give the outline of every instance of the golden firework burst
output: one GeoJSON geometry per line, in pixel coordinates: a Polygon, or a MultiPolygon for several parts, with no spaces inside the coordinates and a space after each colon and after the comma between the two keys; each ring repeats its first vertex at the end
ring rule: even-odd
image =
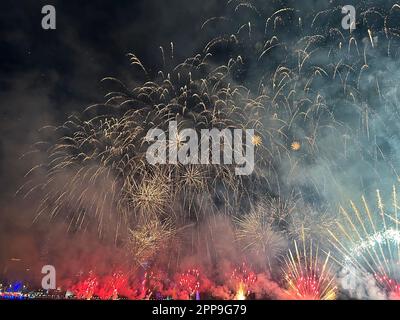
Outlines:
{"type": "Polygon", "coordinates": [[[171,221],[160,221],[157,217],[146,221],[134,229],[129,229],[128,237],[126,245],[128,250],[135,261],[140,264],[151,258],[170,241],[175,232],[175,228],[171,221]]]}
{"type": "Polygon", "coordinates": [[[275,259],[281,254],[285,246],[285,241],[282,234],[273,227],[273,221],[268,210],[259,204],[247,214],[236,218],[235,220],[236,228],[236,237],[243,251],[249,251],[266,258],[267,266],[271,269],[275,259]]]}
{"type": "Polygon", "coordinates": [[[171,198],[171,193],[169,181],[161,172],[157,174],[149,175],[138,182],[133,179],[128,179],[125,187],[125,191],[128,199],[132,207],[141,215],[148,215],[164,213],[171,198]]]}
{"type": "Polygon", "coordinates": [[[260,146],[262,144],[262,140],[261,136],[257,135],[254,135],[252,138],[252,144],[256,146],[260,146]]]}
{"type": "Polygon", "coordinates": [[[296,151],[300,150],[301,146],[300,142],[298,141],[293,141],[291,145],[291,149],[294,151],[296,151]]]}

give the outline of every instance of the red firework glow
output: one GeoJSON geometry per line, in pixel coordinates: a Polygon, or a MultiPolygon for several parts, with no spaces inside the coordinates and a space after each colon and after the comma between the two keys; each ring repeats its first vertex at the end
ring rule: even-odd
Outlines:
{"type": "Polygon", "coordinates": [[[304,276],[300,276],[299,278],[295,279],[295,283],[293,285],[295,288],[294,293],[295,291],[294,297],[295,295],[297,299],[312,300],[320,300],[320,283],[319,278],[315,275],[308,275],[304,276]]]}
{"type": "Polygon", "coordinates": [[[82,281],[78,282],[77,284],[73,286],[71,291],[74,292],[75,296],[79,299],[92,299],[94,295],[98,285],[98,281],[97,278],[91,270],[88,277],[82,281]]]}
{"type": "Polygon", "coordinates": [[[66,286],[67,291],[72,293],[69,298],[82,299],[90,299],[111,300],[118,299],[147,300],[162,300],[167,299],[182,300],[206,298],[232,299],[241,300],[247,299],[250,295],[257,294],[260,289],[259,277],[243,263],[234,269],[228,268],[224,277],[227,281],[226,284],[213,282],[196,267],[193,267],[181,273],[169,274],[160,269],[153,267],[141,272],[115,272],[111,275],[99,275],[91,271],[80,278],[75,285],[70,286],[66,286]]]}
{"type": "Polygon", "coordinates": [[[244,300],[250,293],[250,289],[252,284],[253,285],[257,279],[255,273],[248,269],[245,263],[241,263],[243,264],[238,268],[234,269],[231,275],[231,279],[234,284],[236,292],[235,296],[235,300],[244,300]]]}
{"type": "Polygon", "coordinates": [[[81,299],[90,299],[97,298],[103,300],[117,299],[120,297],[132,298],[135,297],[134,290],[130,289],[129,282],[129,277],[121,272],[116,272],[109,276],[99,277],[94,274],[94,272],[90,271],[88,277],[80,281],[71,288],[71,291],[75,294],[76,298],[81,299]]]}
{"type": "Polygon", "coordinates": [[[144,278],[142,282],[142,286],[141,293],[139,298],[146,299],[154,298],[162,298],[162,296],[168,295],[168,289],[165,283],[168,278],[166,274],[161,271],[150,270],[145,272],[144,278]],[[156,295],[161,295],[158,297],[156,295]]]}
{"type": "Polygon", "coordinates": [[[198,268],[192,268],[183,273],[176,274],[174,278],[176,280],[172,282],[165,272],[158,270],[147,270],[144,274],[142,280],[138,281],[130,278],[132,274],[128,275],[121,272],[116,272],[110,276],[98,276],[91,270],[87,276],[71,287],[70,291],[74,294],[77,299],[94,299],[107,300],[123,298],[134,299],[163,299],[167,298],[180,299],[186,299],[199,298],[201,278],[198,268]]]}
{"type": "Polygon", "coordinates": [[[334,274],[331,270],[331,265],[329,261],[330,254],[328,252],[323,260],[320,259],[318,247],[314,249],[311,241],[307,246],[304,240],[301,244],[302,248],[298,246],[296,241],[294,241],[294,253],[290,249],[285,260],[286,267],[284,270],[284,274],[286,282],[288,288],[287,292],[289,299],[306,300],[332,300],[336,298],[336,293],[337,289],[334,280],[334,274]]]}
{"type": "Polygon", "coordinates": [[[179,275],[177,280],[179,292],[179,298],[190,299],[197,293],[199,292],[200,288],[200,272],[197,268],[192,268],[183,273],[179,275]]]}
{"type": "Polygon", "coordinates": [[[397,280],[392,279],[385,274],[383,275],[375,274],[375,277],[379,285],[387,291],[389,296],[389,299],[396,300],[400,300],[400,285],[397,280]]]}

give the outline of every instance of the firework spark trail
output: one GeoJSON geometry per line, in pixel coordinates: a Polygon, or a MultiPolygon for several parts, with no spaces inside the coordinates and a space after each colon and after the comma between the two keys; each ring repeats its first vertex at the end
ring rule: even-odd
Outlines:
{"type": "Polygon", "coordinates": [[[379,191],[376,192],[377,200],[376,206],[372,207],[368,204],[364,196],[362,196],[362,212],[351,200],[351,212],[341,208],[343,218],[342,222],[338,221],[338,228],[336,232],[330,231],[332,244],[340,255],[343,257],[343,261],[338,261],[343,268],[354,270],[354,277],[357,277],[356,271],[362,274],[372,274],[381,288],[386,291],[388,296],[398,296],[398,292],[400,247],[400,233],[398,227],[399,222],[398,211],[397,194],[395,186],[393,186],[392,197],[392,208],[385,207],[379,191]]]}
{"type": "Polygon", "coordinates": [[[312,300],[333,300],[336,298],[337,290],[335,283],[335,277],[330,260],[330,253],[326,254],[326,257],[322,259],[319,257],[320,252],[319,248],[313,248],[313,244],[310,240],[309,244],[303,241],[302,244],[302,248],[298,246],[297,241],[294,241],[294,253],[291,249],[285,259],[284,277],[288,288],[288,293],[289,299],[312,300]]]}

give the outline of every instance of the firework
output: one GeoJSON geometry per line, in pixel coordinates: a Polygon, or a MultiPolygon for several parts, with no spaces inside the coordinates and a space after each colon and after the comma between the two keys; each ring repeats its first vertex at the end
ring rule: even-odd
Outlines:
{"type": "Polygon", "coordinates": [[[244,300],[250,295],[251,291],[251,287],[255,282],[257,278],[254,272],[248,269],[247,265],[243,262],[240,266],[234,269],[231,275],[230,279],[233,284],[235,288],[235,300],[244,300]]]}
{"type": "Polygon", "coordinates": [[[186,296],[186,299],[190,299],[196,296],[196,299],[199,293],[201,283],[200,282],[200,272],[197,268],[192,268],[183,273],[179,275],[177,281],[178,287],[180,294],[180,296],[186,296]]]}
{"type": "Polygon", "coordinates": [[[296,151],[300,150],[301,146],[300,142],[296,141],[295,141],[291,143],[291,149],[295,151],[296,151]]]}
{"type": "Polygon", "coordinates": [[[153,218],[158,215],[162,215],[167,210],[171,192],[170,188],[169,179],[162,172],[144,175],[139,184],[133,179],[127,178],[124,193],[125,201],[129,207],[136,211],[141,218],[145,218],[153,216],[153,218]]]}
{"type": "MultiPolygon", "coordinates": [[[[294,3],[289,7],[264,6],[259,0],[246,1],[229,1],[226,16],[209,18],[201,27],[213,36],[203,49],[219,59],[225,55],[231,57],[231,72],[249,88],[257,82],[258,94],[263,95],[265,107],[265,141],[273,155],[274,161],[288,161],[288,174],[282,175],[292,180],[321,180],[321,174],[316,177],[305,177],[309,163],[317,159],[329,163],[340,154],[344,154],[344,161],[353,160],[374,164],[373,149],[380,146],[370,144],[373,136],[394,136],[390,131],[398,125],[390,124],[398,110],[391,108],[396,77],[388,76],[393,72],[376,62],[384,58],[390,66],[392,61],[397,59],[399,42],[397,19],[399,5],[379,3],[376,7],[369,2],[360,3],[356,22],[357,32],[347,32],[340,28],[341,5],[328,7],[321,11],[317,5],[304,11],[301,4],[294,3]],[[343,152],[337,151],[345,146],[343,152]],[[243,77],[249,73],[251,77],[243,77]]],[[[336,178],[334,174],[326,184],[331,184],[336,178]]],[[[333,160],[332,166],[338,165],[341,161],[333,160]]],[[[313,186],[318,194],[321,187],[313,186]]],[[[310,191],[308,182],[304,192],[310,191]]]]}
{"type": "Polygon", "coordinates": [[[337,289],[334,282],[334,274],[332,271],[332,266],[329,261],[330,255],[329,253],[321,259],[319,248],[314,249],[311,241],[308,246],[304,241],[301,248],[298,247],[297,241],[294,241],[294,251],[290,250],[285,259],[284,277],[287,285],[287,291],[289,299],[304,300],[335,300],[337,289]]]}
{"type": "Polygon", "coordinates": [[[88,300],[93,298],[97,289],[98,285],[98,281],[97,277],[92,270],[91,272],[90,270],[89,276],[72,287],[71,291],[73,292],[78,299],[86,299],[88,300]]]}
{"type": "Polygon", "coordinates": [[[132,288],[130,283],[132,274],[127,274],[121,271],[116,271],[109,275],[105,275],[101,276],[96,274],[94,271],[90,271],[87,276],[81,276],[81,279],[69,289],[77,299],[92,300],[90,299],[111,300],[116,300],[122,297],[131,299],[136,298],[136,290],[132,288]]]}
{"type": "Polygon", "coordinates": [[[246,292],[244,284],[241,282],[240,281],[239,286],[236,293],[234,297],[234,300],[246,300],[246,293],[248,292],[246,292]]]}
{"type": "Polygon", "coordinates": [[[302,241],[304,236],[306,240],[318,241],[322,243],[326,243],[327,230],[332,229],[336,222],[336,216],[326,209],[324,210],[315,208],[310,204],[305,203],[301,198],[300,200],[294,203],[291,213],[287,220],[288,226],[288,232],[292,238],[302,241]]]}
{"type": "Polygon", "coordinates": [[[272,267],[283,250],[285,246],[285,242],[283,233],[278,231],[273,225],[274,221],[273,222],[274,217],[271,213],[271,208],[265,205],[259,204],[247,214],[236,218],[236,237],[244,252],[248,253],[253,252],[257,256],[261,256],[261,259],[265,259],[265,264],[270,271],[272,271],[272,267]]]}
{"type": "Polygon", "coordinates": [[[166,283],[168,282],[168,277],[163,271],[159,270],[149,270],[145,272],[143,280],[141,286],[141,290],[140,299],[148,299],[152,298],[157,299],[164,299],[164,294],[168,292],[166,283]]]}
{"type": "Polygon", "coordinates": [[[260,136],[256,135],[252,137],[252,144],[256,145],[254,146],[258,146],[262,145],[262,138],[260,136]]]}
{"type": "MultiPolygon", "coordinates": [[[[262,155],[264,149],[262,145],[261,121],[262,101],[249,98],[249,92],[242,86],[235,86],[226,82],[227,72],[223,66],[217,70],[207,70],[205,61],[199,55],[180,64],[168,75],[129,90],[119,81],[113,78],[103,79],[119,87],[108,95],[105,104],[91,106],[78,117],[72,117],[61,127],[55,129],[60,139],[50,143],[45,161],[33,169],[29,175],[38,170],[44,170],[44,181],[36,185],[32,179],[25,186],[28,195],[40,189],[44,194],[38,209],[37,218],[46,215],[52,219],[63,218],[68,222],[69,230],[87,230],[96,227],[100,235],[107,235],[113,228],[115,242],[127,235],[129,226],[134,227],[146,216],[177,216],[182,212],[181,220],[190,220],[194,211],[196,219],[206,212],[212,213],[208,207],[206,211],[197,200],[204,193],[219,195],[217,200],[225,202],[225,206],[233,208],[244,201],[243,192],[245,180],[252,181],[252,177],[237,176],[232,165],[185,166],[173,164],[153,166],[146,161],[146,152],[149,144],[146,137],[148,130],[156,128],[167,129],[170,121],[175,121],[179,131],[189,127],[199,132],[203,129],[255,129],[258,133],[253,142],[262,155]],[[171,208],[177,203],[184,206],[179,212],[171,208]]],[[[176,142],[178,151],[181,145],[179,137],[168,137],[168,144],[176,142]]],[[[132,62],[143,67],[136,55],[131,57],[132,62]]],[[[258,162],[264,163],[261,155],[258,162]]],[[[252,183],[253,189],[257,183],[252,183]]]]}
{"type": "Polygon", "coordinates": [[[157,219],[153,219],[146,221],[136,229],[130,229],[129,232],[130,233],[126,245],[131,258],[140,265],[142,265],[149,260],[152,259],[157,252],[167,245],[167,242],[172,240],[175,233],[175,230],[172,224],[167,221],[162,222],[157,219]]]}
{"type": "Polygon", "coordinates": [[[101,279],[99,283],[95,294],[102,300],[116,300],[121,297],[132,298],[133,296],[133,291],[130,287],[129,280],[129,276],[125,274],[121,271],[117,271],[110,276],[106,276],[101,279]]]}
{"type": "Polygon", "coordinates": [[[336,231],[330,231],[333,246],[343,258],[339,263],[345,268],[358,271],[362,274],[366,273],[374,276],[379,286],[386,292],[389,297],[398,297],[399,289],[398,283],[400,267],[400,232],[399,228],[397,194],[395,186],[393,186],[392,195],[392,208],[385,207],[379,191],[376,192],[377,198],[377,204],[372,206],[367,203],[366,198],[362,195],[362,209],[358,208],[355,203],[351,201],[351,211],[340,208],[343,220],[338,222],[338,227],[336,231]]]}

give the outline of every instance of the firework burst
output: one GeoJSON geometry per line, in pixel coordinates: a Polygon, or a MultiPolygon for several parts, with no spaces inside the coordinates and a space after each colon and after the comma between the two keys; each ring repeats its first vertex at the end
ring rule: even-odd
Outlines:
{"type": "MultiPolygon", "coordinates": [[[[29,172],[28,176],[39,169],[44,171],[44,180],[38,184],[35,179],[29,180],[23,189],[27,190],[26,196],[38,190],[44,194],[39,206],[37,217],[48,216],[52,219],[60,218],[66,220],[70,230],[84,230],[97,228],[100,235],[107,235],[113,228],[115,242],[126,237],[127,227],[135,228],[145,216],[172,216],[181,220],[199,220],[203,214],[213,214],[210,206],[206,211],[199,199],[206,193],[211,194],[215,202],[223,203],[228,212],[239,206],[255,192],[257,183],[265,179],[265,175],[259,175],[261,168],[251,177],[236,176],[233,165],[213,164],[198,166],[185,166],[177,164],[150,165],[145,158],[149,143],[146,138],[147,130],[157,128],[167,130],[171,121],[176,122],[179,132],[187,127],[199,132],[203,129],[253,129],[257,132],[253,142],[257,147],[257,162],[261,165],[268,165],[263,156],[265,149],[262,144],[262,100],[258,98],[253,99],[247,89],[242,86],[235,86],[228,82],[229,67],[223,66],[211,71],[203,57],[196,56],[179,65],[166,75],[162,72],[150,82],[146,82],[130,91],[123,83],[111,77],[103,80],[116,86],[115,90],[106,95],[107,101],[103,104],[91,106],[78,117],[73,117],[55,131],[60,137],[56,142],[50,142],[45,161],[29,172]],[[174,206],[182,206],[182,210],[172,210],[174,206]]],[[[168,137],[167,144],[176,143],[178,151],[182,142],[178,132],[177,136],[168,137]]],[[[130,55],[132,63],[145,69],[136,56],[130,55]]]]}
{"type": "Polygon", "coordinates": [[[351,212],[341,207],[340,211],[344,220],[338,222],[338,227],[336,231],[330,231],[333,246],[343,258],[343,261],[339,263],[345,268],[358,271],[362,274],[366,273],[374,276],[379,286],[386,292],[389,297],[398,297],[399,291],[398,283],[400,275],[400,237],[397,195],[395,186],[393,185],[391,207],[385,208],[379,189],[376,193],[377,199],[376,205],[370,206],[364,196],[362,196],[362,209],[358,208],[355,203],[351,201],[351,212]]]}
{"type": "Polygon", "coordinates": [[[286,282],[288,295],[290,299],[303,300],[335,300],[337,289],[335,285],[335,277],[332,271],[332,266],[329,260],[330,254],[328,253],[321,259],[319,247],[315,248],[314,249],[311,241],[308,246],[303,240],[302,247],[299,248],[297,241],[294,241],[294,251],[290,250],[289,251],[285,259],[284,278],[286,282]]]}
{"type": "Polygon", "coordinates": [[[233,270],[230,278],[231,282],[232,282],[236,292],[234,298],[236,300],[245,300],[251,293],[251,287],[255,282],[257,278],[256,274],[248,268],[244,261],[241,265],[233,270]]]}
{"type": "Polygon", "coordinates": [[[180,296],[186,296],[188,300],[189,299],[193,299],[194,297],[198,300],[198,297],[201,285],[200,278],[200,271],[196,268],[192,268],[178,275],[177,281],[178,289],[180,293],[180,296]]]}
{"type": "Polygon", "coordinates": [[[170,222],[166,221],[163,222],[154,218],[140,224],[137,229],[129,229],[129,236],[126,245],[131,257],[135,263],[142,265],[152,259],[156,253],[163,248],[167,247],[175,234],[175,228],[170,222]]]}
{"type": "Polygon", "coordinates": [[[236,218],[236,237],[243,251],[247,254],[254,253],[256,257],[263,257],[260,259],[265,259],[265,265],[269,271],[272,271],[272,267],[285,248],[285,241],[283,233],[279,231],[273,226],[274,218],[271,212],[271,208],[265,205],[259,204],[247,214],[236,218]]]}

